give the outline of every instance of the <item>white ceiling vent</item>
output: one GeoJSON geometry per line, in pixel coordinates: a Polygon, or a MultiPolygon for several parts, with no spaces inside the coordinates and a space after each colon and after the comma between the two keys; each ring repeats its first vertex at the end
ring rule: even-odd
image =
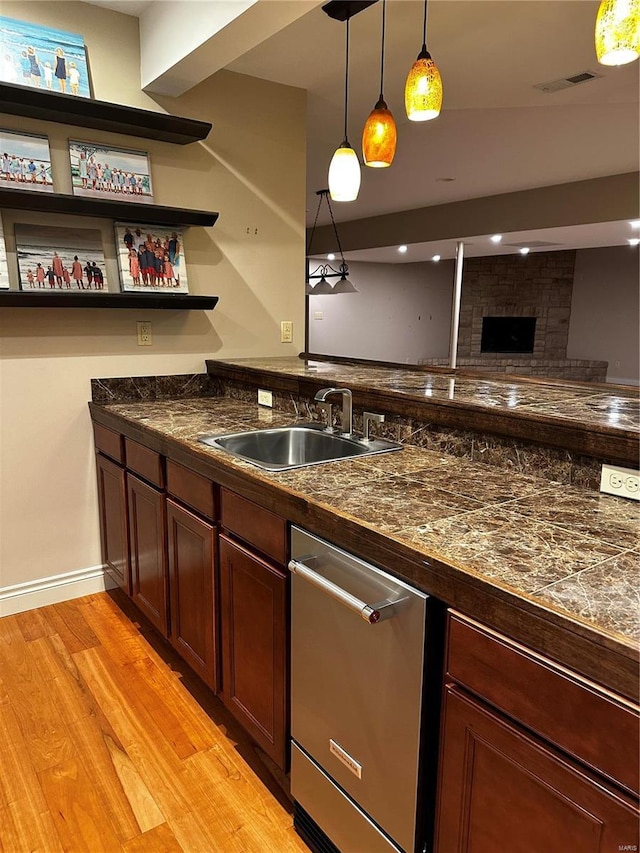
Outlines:
{"type": "Polygon", "coordinates": [[[571,88],[577,85],[602,77],[604,75],[589,70],[564,78],[552,81],[536,84],[535,83],[534,88],[545,93],[553,93],[565,89],[571,88]]]}

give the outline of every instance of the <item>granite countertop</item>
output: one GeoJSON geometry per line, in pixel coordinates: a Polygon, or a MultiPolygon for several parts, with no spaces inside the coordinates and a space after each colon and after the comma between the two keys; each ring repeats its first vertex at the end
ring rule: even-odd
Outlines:
{"type": "Polygon", "coordinates": [[[455,583],[466,580],[507,600],[608,648],[630,660],[637,660],[640,620],[638,569],[640,562],[640,504],[531,476],[512,474],[483,465],[407,445],[401,452],[348,460],[272,474],[197,441],[199,436],[287,424],[295,419],[289,414],[222,397],[91,406],[95,418],[136,438],[150,440],[162,453],[178,449],[177,461],[201,462],[214,479],[232,476],[252,494],[268,487],[291,520],[302,524],[313,509],[316,518],[335,519],[352,533],[362,530],[377,543],[382,542],[388,554],[414,558],[410,570],[387,567],[449,604],[456,604],[455,583]]]}
{"type": "Polygon", "coordinates": [[[408,399],[447,404],[455,404],[522,414],[530,418],[542,417],[573,422],[604,430],[623,431],[640,438],[640,396],[637,388],[623,386],[582,383],[570,383],[552,379],[544,380],[515,377],[471,375],[454,371],[421,369],[302,359],[295,357],[282,358],[262,358],[226,359],[221,362],[211,361],[211,365],[232,365],[240,368],[289,376],[378,389],[408,399]]]}

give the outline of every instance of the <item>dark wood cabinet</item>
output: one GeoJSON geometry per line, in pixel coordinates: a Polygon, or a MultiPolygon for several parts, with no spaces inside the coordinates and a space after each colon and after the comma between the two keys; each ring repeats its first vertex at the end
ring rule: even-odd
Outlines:
{"type": "Polygon", "coordinates": [[[173,646],[205,683],[218,693],[219,688],[216,633],[216,618],[217,600],[215,579],[216,549],[216,528],[172,500],[167,498],[167,524],[171,627],[170,638],[173,646]]]}
{"type": "Polygon", "coordinates": [[[154,488],[127,472],[127,491],[128,503],[131,573],[131,596],[133,601],[158,630],[167,638],[169,629],[168,610],[167,580],[166,517],[164,493],[154,488]]]}
{"type": "Polygon", "coordinates": [[[100,529],[103,560],[107,574],[129,595],[131,591],[131,579],[129,557],[128,524],[127,515],[127,495],[124,469],[100,454],[96,454],[96,459],[100,529]]]}
{"type": "Polygon", "coordinates": [[[287,576],[285,571],[260,558],[243,546],[220,534],[221,615],[223,678],[223,701],[261,747],[282,769],[286,769],[288,749],[287,656],[288,632],[287,609],[287,576]]]}
{"type": "Polygon", "coordinates": [[[436,853],[543,853],[565,853],[570,850],[585,853],[610,853],[638,849],[638,814],[630,800],[579,765],[482,704],[467,696],[455,685],[448,684],[445,689],[436,844],[436,853]]]}

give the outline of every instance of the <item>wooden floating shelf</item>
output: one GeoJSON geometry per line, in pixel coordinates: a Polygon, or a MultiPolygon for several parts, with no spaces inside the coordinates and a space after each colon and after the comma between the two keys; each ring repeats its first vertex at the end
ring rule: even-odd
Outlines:
{"type": "Polygon", "coordinates": [[[63,124],[67,124],[183,145],[204,139],[212,129],[212,123],[96,100],[2,82],[0,86],[0,112],[63,124]]]}
{"type": "Polygon", "coordinates": [[[92,308],[125,309],[211,310],[215,308],[219,297],[182,294],[154,293],[90,293],[70,293],[58,292],[0,291],[0,308],[92,308]]]}
{"type": "Polygon", "coordinates": [[[120,200],[84,197],[67,194],[42,192],[12,188],[0,187],[0,208],[26,210],[40,212],[98,217],[131,223],[185,226],[213,226],[219,216],[218,212],[186,209],[120,200]]]}

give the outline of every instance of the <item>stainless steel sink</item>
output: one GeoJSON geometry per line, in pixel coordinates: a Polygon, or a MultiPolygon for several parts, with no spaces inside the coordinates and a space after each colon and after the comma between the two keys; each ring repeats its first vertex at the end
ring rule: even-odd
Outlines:
{"type": "Polygon", "coordinates": [[[268,471],[282,471],[351,458],[401,450],[402,444],[381,439],[364,440],[328,432],[321,425],[306,424],[302,425],[200,437],[199,441],[209,446],[216,447],[268,471]]]}

